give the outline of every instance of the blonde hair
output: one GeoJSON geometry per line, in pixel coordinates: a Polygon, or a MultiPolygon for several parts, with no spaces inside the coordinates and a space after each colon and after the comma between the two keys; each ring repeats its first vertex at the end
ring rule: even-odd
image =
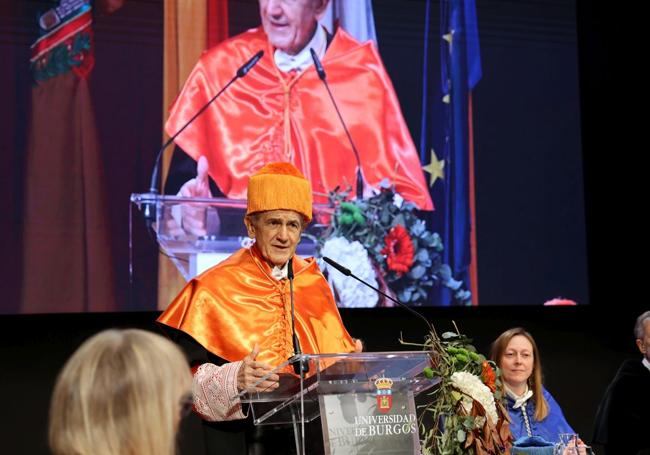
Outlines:
{"type": "Polygon", "coordinates": [[[59,375],[54,389],[50,409],[49,438],[50,448],[55,455],[173,455],[176,451],[176,435],[180,418],[182,396],[191,391],[191,373],[186,359],[178,347],[162,336],[141,330],[131,329],[127,330],[106,330],[88,339],[68,360],[59,375]]]}
{"type": "Polygon", "coordinates": [[[542,420],[549,414],[549,406],[543,395],[543,385],[542,370],[540,354],[534,339],[531,334],[521,327],[517,327],[508,330],[504,332],[493,342],[490,353],[490,358],[501,368],[501,360],[508,345],[514,336],[523,336],[530,342],[533,348],[533,370],[531,375],[528,379],[528,386],[533,392],[533,398],[535,406],[535,411],[534,418],[537,422],[542,420]]]}

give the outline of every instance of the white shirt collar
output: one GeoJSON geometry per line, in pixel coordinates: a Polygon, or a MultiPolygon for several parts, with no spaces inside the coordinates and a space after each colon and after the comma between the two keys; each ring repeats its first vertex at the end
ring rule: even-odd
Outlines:
{"type": "Polygon", "coordinates": [[[295,55],[291,55],[277,48],[274,53],[274,61],[279,70],[286,73],[292,70],[303,71],[314,63],[313,62],[309,48],[313,48],[320,60],[324,56],[327,46],[327,35],[325,29],[318,23],[314,35],[308,44],[299,52],[295,55]]]}
{"type": "Polygon", "coordinates": [[[650,361],[648,361],[648,359],[644,357],[642,361],[642,363],[649,371],[650,369],[650,361]]]}
{"type": "Polygon", "coordinates": [[[528,386],[526,384],[526,391],[521,395],[517,395],[513,390],[509,388],[507,384],[504,384],[504,388],[506,393],[511,399],[515,401],[513,408],[516,409],[520,407],[526,403],[533,395],[533,391],[529,390],[528,386]]]}
{"type": "Polygon", "coordinates": [[[271,276],[275,279],[279,281],[283,279],[286,279],[288,275],[288,262],[281,268],[277,266],[274,266],[271,272],[271,276]]]}

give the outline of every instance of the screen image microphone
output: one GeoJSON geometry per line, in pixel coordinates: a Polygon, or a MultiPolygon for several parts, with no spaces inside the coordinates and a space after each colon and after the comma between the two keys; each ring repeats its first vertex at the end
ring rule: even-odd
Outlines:
{"type": "MultiPolygon", "coordinates": [[[[159,177],[160,173],[161,160],[164,150],[190,125],[218,98],[238,79],[246,76],[251,69],[255,66],[264,55],[264,51],[260,50],[239,68],[233,78],[215,95],[208,101],[174,134],[162,145],[155,159],[150,182],[149,194],[154,195],[158,194],[159,177]]],[[[155,220],[156,215],[155,206],[148,202],[143,208],[143,215],[148,228],[152,226],[151,225],[155,220]]]]}
{"type": "Polygon", "coordinates": [[[353,151],[357,163],[356,182],[356,196],[359,200],[363,198],[363,177],[361,171],[361,163],[359,154],[354,142],[331,91],[326,78],[326,74],[321,62],[313,48],[310,48],[311,56],[317,73],[324,85],[331,101],[333,105],[353,151]]]}
{"type": "Polygon", "coordinates": [[[264,51],[260,50],[251,58],[238,69],[236,73],[237,78],[241,78],[245,76],[259,61],[264,55],[264,51]]]}
{"type": "Polygon", "coordinates": [[[402,307],[424,321],[431,332],[435,332],[433,327],[429,321],[421,314],[402,302],[377,288],[358,277],[347,268],[328,257],[323,256],[323,260],[341,273],[345,275],[353,278],[370,288],[374,290],[381,295],[402,307]]]}

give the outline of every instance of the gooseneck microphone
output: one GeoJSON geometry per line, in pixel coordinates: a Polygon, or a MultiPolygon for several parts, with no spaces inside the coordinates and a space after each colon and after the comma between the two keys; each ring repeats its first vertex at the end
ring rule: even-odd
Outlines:
{"type": "Polygon", "coordinates": [[[241,78],[247,75],[247,74],[259,61],[264,55],[264,51],[260,50],[237,70],[236,74],[236,78],[241,78]]]}
{"type": "MultiPolygon", "coordinates": [[[[164,150],[199,116],[231,85],[238,79],[244,77],[259,61],[264,56],[264,51],[260,50],[237,70],[235,76],[215,95],[207,102],[173,135],[166,141],[160,149],[156,157],[153,168],[150,183],[149,193],[153,195],[158,195],[158,189],[159,181],[161,158],[164,150]]],[[[150,204],[145,204],[142,212],[148,227],[155,221],[155,207],[150,204]]]]}
{"type": "Polygon", "coordinates": [[[356,196],[359,200],[363,198],[363,179],[361,171],[361,167],[360,156],[349,131],[329,87],[329,85],[326,79],[326,73],[316,53],[312,47],[310,51],[318,77],[322,80],[342,126],[346,134],[356,159],[357,164],[356,183],[356,196]]]}
{"type": "Polygon", "coordinates": [[[396,303],[421,319],[426,323],[428,327],[431,332],[435,332],[433,327],[429,321],[421,314],[393,297],[385,293],[358,277],[354,274],[347,268],[336,262],[328,257],[323,256],[323,260],[330,265],[343,274],[351,277],[362,283],[368,287],[374,290],[383,296],[396,303]]]}
{"type": "MultiPolygon", "coordinates": [[[[299,357],[302,353],[299,340],[295,328],[295,314],[294,295],[293,284],[294,276],[292,264],[292,257],[287,264],[287,276],[290,286],[290,298],[291,314],[292,336],[293,341],[294,355],[299,357]]],[[[309,365],[298,360],[296,360],[293,365],[294,372],[297,374],[306,373],[309,371],[309,365]]]]}

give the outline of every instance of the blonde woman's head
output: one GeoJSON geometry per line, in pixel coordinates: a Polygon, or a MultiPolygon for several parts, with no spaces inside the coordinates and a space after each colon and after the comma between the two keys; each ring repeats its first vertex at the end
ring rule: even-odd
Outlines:
{"type": "Polygon", "coordinates": [[[512,388],[523,381],[532,390],[535,404],[535,420],[541,421],[548,415],[549,407],[547,402],[543,395],[543,382],[541,358],[536,342],[531,334],[521,327],[517,327],[505,331],[494,341],[491,348],[490,357],[501,369],[504,383],[512,388]]]}
{"type": "Polygon", "coordinates": [[[159,455],[175,454],[176,437],[183,402],[191,391],[191,376],[187,361],[177,346],[161,336],[141,330],[106,330],[88,339],[72,356],[66,363],[57,380],[51,401],[49,435],[50,447],[55,455],[159,455]]]}

